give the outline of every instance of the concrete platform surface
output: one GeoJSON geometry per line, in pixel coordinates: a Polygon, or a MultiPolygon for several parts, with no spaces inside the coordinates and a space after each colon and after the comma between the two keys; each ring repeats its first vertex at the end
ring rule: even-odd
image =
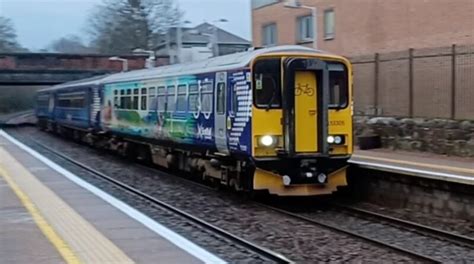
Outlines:
{"type": "Polygon", "coordinates": [[[422,153],[403,151],[394,151],[387,149],[374,149],[372,150],[356,150],[350,161],[351,163],[356,164],[362,167],[373,168],[416,176],[429,178],[465,184],[474,185],[474,158],[450,157],[428,153],[422,153]]]}
{"type": "Polygon", "coordinates": [[[0,263],[200,263],[204,262],[223,263],[224,261],[156,222],[120,201],[94,187],[25,146],[0,130],[0,263]]]}

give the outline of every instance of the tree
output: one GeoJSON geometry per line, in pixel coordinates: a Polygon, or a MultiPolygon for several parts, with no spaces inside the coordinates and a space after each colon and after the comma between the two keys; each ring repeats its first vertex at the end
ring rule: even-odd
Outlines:
{"type": "Polygon", "coordinates": [[[182,14],[173,2],[173,0],[103,0],[103,3],[97,7],[95,11],[90,17],[89,32],[92,40],[92,44],[99,52],[106,53],[130,53],[134,48],[151,49],[159,42],[162,35],[172,26],[176,25],[177,21],[181,18],[182,14]]]}
{"type": "Polygon", "coordinates": [[[63,37],[54,41],[48,46],[48,50],[61,53],[94,53],[94,49],[90,48],[83,44],[81,38],[75,35],[68,35],[70,36],[63,37]]]}
{"type": "Polygon", "coordinates": [[[16,39],[17,36],[14,28],[13,24],[10,19],[3,17],[0,16],[0,52],[9,52],[24,51],[24,50],[19,44],[16,39]]]}

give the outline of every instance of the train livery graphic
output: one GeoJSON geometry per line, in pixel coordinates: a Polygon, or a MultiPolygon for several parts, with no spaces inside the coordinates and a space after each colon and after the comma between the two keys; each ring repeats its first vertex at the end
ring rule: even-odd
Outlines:
{"type": "Polygon", "coordinates": [[[239,191],[263,191],[282,196],[308,196],[329,194],[346,185],[347,162],[353,150],[352,125],[352,71],[350,63],[345,58],[298,46],[282,46],[252,50],[195,62],[100,76],[58,85],[38,91],[36,112],[39,128],[69,136],[92,145],[113,150],[133,159],[143,159],[167,168],[173,168],[191,172],[198,177],[231,187],[239,191]]]}

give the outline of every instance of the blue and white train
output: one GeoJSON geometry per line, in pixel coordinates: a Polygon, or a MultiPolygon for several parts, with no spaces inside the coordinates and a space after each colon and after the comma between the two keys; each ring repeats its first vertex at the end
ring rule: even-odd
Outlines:
{"type": "Polygon", "coordinates": [[[298,46],[283,46],[253,50],[209,59],[203,61],[101,76],[58,85],[38,91],[36,112],[39,128],[71,137],[98,146],[114,150],[131,158],[143,159],[168,168],[175,168],[191,172],[198,177],[232,187],[237,190],[250,191],[263,190],[280,196],[304,196],[330,194],[340,186],[346,185],[347,160],[352,152],[352,78],[351,65],[345,58],[298,46]]]}

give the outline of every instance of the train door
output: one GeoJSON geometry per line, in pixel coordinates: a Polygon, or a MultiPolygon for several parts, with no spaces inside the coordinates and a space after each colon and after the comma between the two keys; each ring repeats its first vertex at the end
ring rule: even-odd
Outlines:
{"type": "Polygon", "coordinates": [[[228,154],[227,139],[227,130],[226,126],[227,114],[226,98],[227,92],[227,72],[217,72],[215,78],[215,91],[214,95],[215,99],[214,109],[215,117],[214,131],[215,139],[216,146],[219,152],[223,153],[228,154]]]}
{"type": "Polygon", "coordinates": [[[318,118],[317,113],[318,106],[317,101],[317,78],[315,73],[311,71],[301,70],[297,70],[295,73],[294,87],[295,87],[294,99],[295,103],[295,151],[299,153],[310,152],[317,152],[318,150],[317,142],[318,138],[317,132],[318,128],[317,119],[318,118]]]}
{"type": "Polygon", "coordinates": [[[284,61],[285,75],[285,94],[283,104],[285,148],[290,155],[310,154],[311,155],[327,155],[329,147],[326,140],[328,133],[328,73],[327,64],[323,61],[315,59],[289,58],[284,61]]]}

